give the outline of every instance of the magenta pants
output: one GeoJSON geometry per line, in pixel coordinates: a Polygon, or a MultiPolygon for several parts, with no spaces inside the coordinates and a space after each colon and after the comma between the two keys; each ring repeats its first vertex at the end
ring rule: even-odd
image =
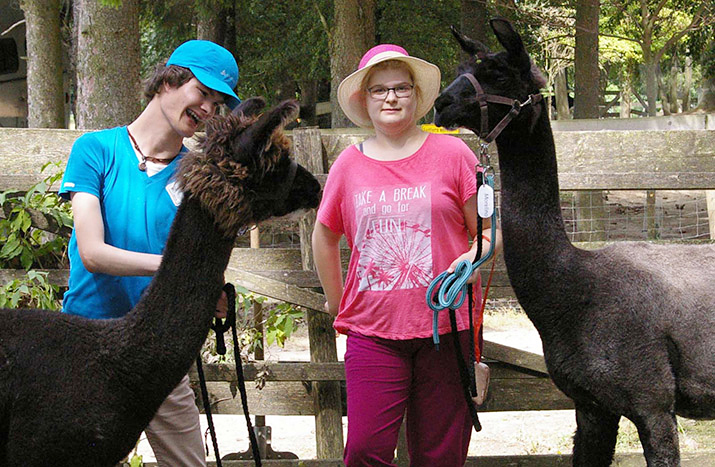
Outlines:
{"type": "MultiPolygon", "coordinates": [[[[460,381],[455,352],[454,341],[451,335],[440,336],[440,351],[436,350],[431,338],[403,340],[389,340],[349,332],[345,357],[347,392],[348,431],[344,457],[346,466],[392,466],[400,426],[406,413],[406,433],[411,466],[456,467],[465,464],[472,429],[472,425],[460,381]]],[[[469,331],[458,333],[464,355],[468,355],[469,331]]]]}

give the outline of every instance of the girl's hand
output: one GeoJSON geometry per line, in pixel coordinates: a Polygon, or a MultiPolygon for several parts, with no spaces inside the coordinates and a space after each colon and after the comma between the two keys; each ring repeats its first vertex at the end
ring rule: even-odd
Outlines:
{"type": "MultiPolygon", "coordinates": [[[[448,273],[453,273],[460,262],[466,260],[472,263],[477,252],[471,250],[457,257],[450,265],[447,270],[448,273]]],[[[467,282],[471,284],[476,283],[479,277],[479,270],[477,267],[473,272],[467,282]]]]}

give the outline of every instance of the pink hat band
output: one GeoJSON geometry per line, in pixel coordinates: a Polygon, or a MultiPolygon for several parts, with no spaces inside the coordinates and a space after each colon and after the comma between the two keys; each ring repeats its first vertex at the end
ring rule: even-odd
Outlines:
{"type": "Polygon", "coordinates": [[[381,58],[377,56],[387,52],[394,52],[406,56],[410,56],[405,49],[399,46],[392,44],[381,44],[376,46],[375,46],[366,52],[363,56],[359,64],[358,69],[361,69],[368,65],[371,61],[376,62],[381,58]]]}

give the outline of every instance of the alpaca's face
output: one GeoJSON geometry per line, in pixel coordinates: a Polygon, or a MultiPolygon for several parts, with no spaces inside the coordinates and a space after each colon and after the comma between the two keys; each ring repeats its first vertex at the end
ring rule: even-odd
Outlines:
{"type": "Polygon", "coordinates": [[[293,162],[290,157],[290,143],[283,133],[283,126],[297,116],[298,104],[294,101],[288,101],[260,114],[265,104],[261,98],[252,98],[242,102],[232,115],[215,117],[206,123],[206,136],[200,145],[201,151],[191,153],[182,160],[179,178],[187,192],[201,201],[207,209],[213,213],[218,223],[227,233],[272,217],[282,216],[297,210],[318,207],[321,188],[317,180],[309,171],[293,162]]]}
{"type": "Polygon", "coordinates": [[[321,186],[315,177],[298,163],[291,181],[289,181],[292,161],[287,150],[282,150],[277,163],[258,181],[251,204],[253,213],[253,222],[259,222],[269,218],[283,216],[300,210],[318,207],[320,200],[321,186]]]}
{"type": "MultiPolygon", "coordinates": [[[[505,52],[489,53],[486,46],[454,31],[455,37],[465,52],[470,55],[469,59],[458,67],[457,77],[440,95],[435,102],[435,123],[440,126],[451,127],[464,127],[479,131],[481,124],[481,115],[479,103],[475,99],[475,88],[463,74],[470,73],[476,78],[485,93],[514,99],[523,102],[527,100],[528,96],[539,92],[539,88],[545,84],[541,75],[532,65],[531,59],[526,52],[521,39],[508,22],[501,20],[492,20],[491,25],[500,43],[505,47],[505,52]]],[[[488,103],[489,130],[495,127],[510,109],[508,105],[488,103]]]]}

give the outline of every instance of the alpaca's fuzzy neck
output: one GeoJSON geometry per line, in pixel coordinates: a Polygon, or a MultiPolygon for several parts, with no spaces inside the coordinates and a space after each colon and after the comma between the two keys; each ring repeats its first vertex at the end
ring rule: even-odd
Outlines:
{"type": "Polygon", "coordinates": [[[157,395],[167,395],[186,373],[197,356],[209,330],[223,283],[223,275],[230,256],[235,235],[229,236],[222,234],[214,219],[195,198],[186,196],[177,213],[164,251],[162,263],[151,284],[138,304],[124,319],[125,335],[117,357],[121,359],[125,356],[132,365],[132,371],[137,381],[141,381],[144,392],[155,391],[157,395]],[[140,354],[144,359],[140,364],[136,359],[140,354]]]}
{"type": "Polygon", "coordinates": [[[571,245],[565,233],[560,206],[557,166],[553,137],[546,111],[542,107],[540,115],[534,125],[526,118],[514,121],[497,140],[501,181],[502,226],[504,246],[504,256],[511,284],[519,301],[540,332],[543,324],[558,319],[562,311],[556,305],[556,298],[560,296],[564,283],[569,283],[563,276],[573,274],[579,263],[579,251],[571,245]]]}

